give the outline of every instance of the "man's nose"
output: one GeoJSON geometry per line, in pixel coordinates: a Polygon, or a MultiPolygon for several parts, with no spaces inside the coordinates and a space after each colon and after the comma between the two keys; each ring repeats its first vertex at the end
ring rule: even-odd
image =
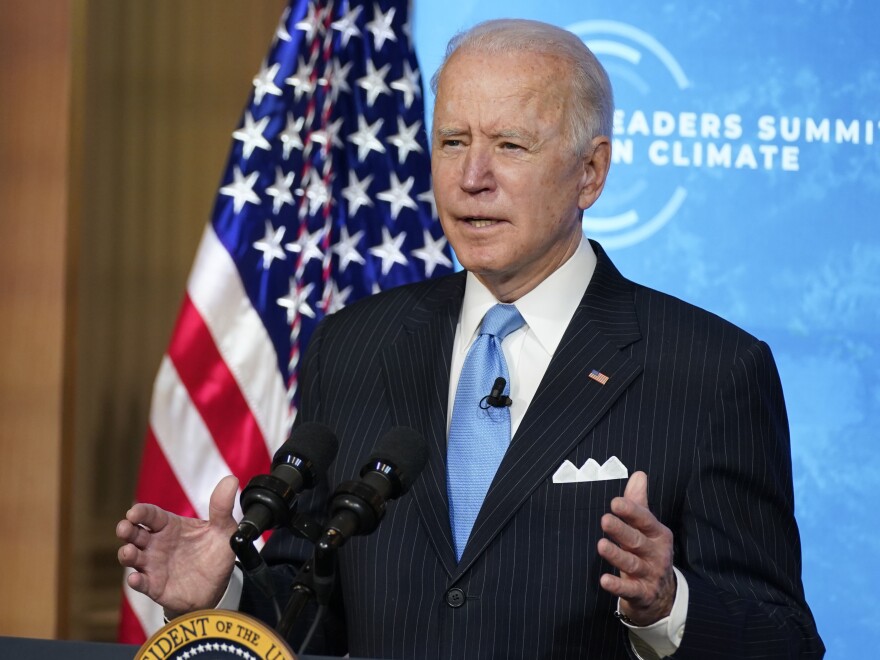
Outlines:
{"type": "Polygon", "coordinates": [[[462,165],[461,182],[461,188],[466,192],[474,194],[494,189],[495,183],[493,168],[492,157],[489,149],[472,144],[468,149],[462,165]]]}

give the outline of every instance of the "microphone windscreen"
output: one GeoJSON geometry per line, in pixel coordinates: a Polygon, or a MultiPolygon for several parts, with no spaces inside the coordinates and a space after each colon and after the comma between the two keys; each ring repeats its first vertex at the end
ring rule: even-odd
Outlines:
{"type": "Polygon", "coordinates": [[[427,444],[422,435],[413,429],[406,427],[394,427],[380,438],[375,445],[369,458],[369,463],[378,462],[388,463],[396,468],[401,488],[400,494],[406,493],[427,463],[429,453],[427,444]]]}
{"type": "Polygon", "coordinates": [[[314,422],[306,422],[293,429],[289,438],[278,450],[273,459],[273,468],[281,464],[288,463],[290,456],[294,455],[311,463],[316,474],[321,474],[325,472],[333,461],[338,451],[338,441],[334,433],[325,425],[314,422]]]}

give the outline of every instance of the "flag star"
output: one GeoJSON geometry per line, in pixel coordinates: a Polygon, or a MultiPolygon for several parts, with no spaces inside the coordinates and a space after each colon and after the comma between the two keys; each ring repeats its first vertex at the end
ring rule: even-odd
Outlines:
{"type": "Polygon", "coordinates": [[[424,247],[413,250],[412,254],[416,257],[424,261],[426,276],[431,277],[437,265],[442,265],[451,268],[452,263],[443,250],[447,243],[447,239],[442,235],[436,240],[433,239],[430,232],[426,229],[423,229],[424,247]]]}
{"type": "Polygon", "coordinates": [[[283,156],[285,160],[289,158],[290,153],[292,149],[303,149],[304,146],[300,134],[304,121],[304,117],[299,117],[295,119],[292,113],[287,113],[287,123],[285,129],[278,135],[283,145],[283,156]]]}
{"type": "Polygon", "coordinates": [[[219,193],[233,197],[235,213],[239,213],[247,202],[258,204],[260,203],[260,197],[252,190],[259,176],[259,171],[252,172],[245,179],[239,167],[235,166],[233,172],[234,179],[233,183],[221,187],[219,193]]]}
{"type": "Polygon", "coordinates": [[[410,152],[414,151],[420,153],[424,151],[416,140],[416,136],[421,127],[421,120],[417,120],[412,126],[407,127],[401,116],[397,116],[398,134],[389,137],[388,141],[398,148],[398,160],[401,165],[404,163],[410,152]]]}
{"type": "Polygon", "coordinates": [[[359,180],[354,170],[349,170],[349,185],[343,189],[341,193],[348,203],[348,214],[350,218],[355,215],[361,206],[373,207],[373,202],[367,192],[373,178],[372,174],[368,175],[365,179],[359,180]]]}
{"type": "Polygon", "coordinates": [[[387,275],[395,263],[405,266],[409,263],[401,251],[401,247],[406,237],[406,233],[402,232],[396,237],[392,237],[387,227],[382,227],[383,240],[382,244],[369,249],[370,253],[382,260],[382,276],[387,275]]]}
{"type": "Polygon", "coordinates": [[[266,188],[266,193],[273,198],[273,213],[277,215],[285,203],[289,204],[293,206],[294,199],[291,190],[295,174],[291,172],[285,175],[280,167],[276,167],[276,177],[274,183],[270,186],[266,188]]]}
{"type": "Polygon", "coordinates": [[[412,28],[411,23],[409,19],[403,24],[401,29],[402,33],[406,36],[410,43],[412,42],[412,28]]]}
{"type": "Polygon", "coordinates": [[[286,42],[291,42],[291,37],[286,27],[290,12],[290,8],[288,5],[284,10],[278,24],[275,35],[279,39],[286,42]]]}
{"type": "Polygon", "coordinates": [[[308,12],[305,18],[295,24],[296,28],[305,32],[306,42],[311,42],[314,38],[316,34],[320,34],[324,31],[322,10],[318,8],[316,4],[309,3],[308,8],[308,12]]]}
{"type": "Polygon", "coordinates": [[[400,182],[395,172],[390,173],[390,187],[388,190],[378,193],[377,196],[380,200],[387,201],[391,206],[391,215],[395,221],[404,206],[413,210],[419,210],[416,202],[410,197],[409,193],[416,179],[411,176],[403,183],[400,182]]]}
{"type": "Polygon", "coordinates": [[[387,14],[383,14],[378,4],[374,3],[374,19],[366,24],[366,28],[373,34],[375,51],[380,51],[386,40],[397,41],[397,37],[391,27],[395,14],[396,8],[392,7],[387,14]]]}
{"type": "Polygon", "coordinates": [[[331,101],[335,102],[341,92],[347,93],[351,93],[351,88],[348,83],[348,78],[350,70],[353,65],[351,60],[341,67],[335,58],[326,82],[329,84],[331,101]]]}
{"type": "Polygon", "coordinates": [[[249,158],[254,149],[258,147],[267,151],[271,149],[271,145],[265,138],[263,134],[270,120],[269,116],[264,117],[255,123],[251,114],[248,110],[245,115],[245,126],[233,132],[233,138],[242,142],[243,146],[243,152],[245,159],[249,158]]]}
{"type": "Polygon", "coordinates": [[[275,259],[286,260],[286,254],[281,247],[281,243],[285,230],[284,225],[275,230],[270,221],[266,219],[265,228],[265,234],[263,238],[254,242],[253,247],[262,253],[262,263],[263,269],[268,269],[275,259]]]}
{"type": "Polygon", "coordinates": [[[345,14],[342,18],[331,23],[331,28],[341,32],[340,38],[342,47],[346,47],[351,36],[361,36],[361,32],[356,23],[359,16],[363,8],[362,6],[358,6],[345,14]]]}
{"type": "Polygon", "coordinates": [[[276,96],[281,96],[282,90],[275,84],[274,80],[280,68],[280,63],[276,63],[268,68],[264,64],[259,73],[253,79],[255,103],[259,105],[266,94],[270,94],[276,96]]]}
{"type": "Polygon", "coordinates": [[[331,288],[329,292],[329,298],[327,302],[326,309],[327,313],[335,313],[345,306],[353,290],[353,286],[348,286],[340,291],[335,281],[331,281],[331,288]]]}
{"type": "Polygon", "coordinates": [[[331,250],[339,256],[339,270],[344,271],[350,263],[355,262],[362,265],[366,262],[358,250],[357,246],[364,234],[363,230],[356,232],[354,236],[350,236],[347,227],[343,225],[339,240],[332,246],[331,250]]]}
{"type": "Polygon", "coordinates": [[[315,89],[315,83],[311,80],[311,76],[314,69],[314,61],[306,63],[302,57],[298,57],[298,70],[292,75],[284,80],[286,83],[294,88],[294,97],[297,102],[304,94],[311,94],[315,89]]]}
{"type": "Polygon", "coordinates": [[[286,249],[295,254],[299,254],[301,262],[304,265],[313,258],[322,259],[324,254],[318,244],[322,239],[324,232],[324,228],[320,228],[312,233],[303,231],[296,241],[285,245],[286,249]]]}
{"type": "Polygon", "coordinates": [[[385,79],[390,69],[391,64],[385,64],[381,69],[377,70],[372,60],[366,60],[367,75],[357,80],[357,84],[365,90],[367,98],[367,105],[371,108],[380,94],[390,94],[390,89],[386,83],[385,79]]]}
{"type": "Polygon", "coordinates": [[[314,311],[308,302],[308,298],[315,286],[314,282],[309,282],[305,287],[301,288],[298,287],[296,278],[290,278],[290,292],[285,296],[277,299],[277,304],[287,310],[287,320],[288,324],[292,323],[297,315],[303,315],[311,318],[315,318],[314,311]]]}
{"type": "Polygon", "coordinates": [[[321,176],[316,175],[311,177],[305,191],[305,195],[309,200],[309,214],[314,215],[326,204],[331,202],[330,190],[328,184],[321,176]]]}
{"type": "Polygon", "coordinates": [[[373,295],[377,294],[381,292],[381,288],[378,282],[379,281],[374,281],[372,287],[371,292],[373,295]]]}
{"type": "Polygon", "coordinates": [[[433,218],[438,218],[437,207],[435,197],[431,188],[428,189],[428,190],[416,196],[416,200],[430,204],[433,218]]]}
{"type": "Polygon", "coordinates": [[[417,68],[414,72],[408,60],[404,60],[403,64],[404,68],[404,72],[402,77],[392,82],[390,87],[403,93],[405,106],[408,110],[416,97],[421,95],[420,74],[417,68]]]}
{"type": "Polygon", "coordinates": [[[326,147],[330,145],[341,148],[343,144],[339,138],[339,134],[344,118],[340,117],[335,121],[323,128],[313,131],[308,138],[310,143],[316,143],[326,147]]]}
{"type": "Polygon", "coordinates": [[[375,121],[372,125],[368,125],[363,114],[358,114],[358,131],[350,135],[348,139],[358,146],[358,158],[362,163],[371,151],[376,151],[380,153],[385,153],[386,149],[382,142],[378,140],[377,133],[381,130],[384,120],[380,118],[375,121]]]}

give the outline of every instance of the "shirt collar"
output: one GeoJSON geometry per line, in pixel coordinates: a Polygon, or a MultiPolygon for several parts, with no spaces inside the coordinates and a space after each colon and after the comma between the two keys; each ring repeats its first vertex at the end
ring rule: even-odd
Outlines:
{"type": "MultiPolygon", "coordinates": [[[[531,291],[519,299],[514,304],[541,345],[549,354],[553,354],[584,295],[597,263],[597,258],[588,240],[584,236],[574,254],[561,266],[531,291]]],[[[459,336],[466,338],[465,346],[475,336],[483,317],[490,308],[499,302],[472,273],[468,273],[462,308],[459,336]]]]}

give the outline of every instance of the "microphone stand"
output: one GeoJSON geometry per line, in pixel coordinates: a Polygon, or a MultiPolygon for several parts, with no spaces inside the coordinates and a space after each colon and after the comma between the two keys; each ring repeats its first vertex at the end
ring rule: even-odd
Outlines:
{"type": "MultiPolygon", "coordinates": [[[[260,590],[272,603],[277,623],[276,630],[286,639],[296,619],[314,593],[311,581],[311,560],[305,563],[298,573],[294,583],[293,591],[283,614],[280,608],[269,568],[262,556],[255,547],[249,530],[239,530],[230,538],[230,544],[243,571],[253,580],[260,590]]],[[[301,514],[296,514],[283,525],[298,537],[308,540],[314,544],[320,536],[322,527],[310,518],[301,514]]]]}
{"type": "Polygon", "coordinates": [[[321,606],[328,606],[331,597],[336,575],[336,555],[338,548],[344,541],[344,537],[335,529],[326,529],[320,540],[316,543],[314,555],[314,571],[313,582],[317,603],[321,606]]]}
{"type": "Polygon", "coordinates": [[[286,640],[296,621],[315,594],[313,580],[313,559],[309,559],[300,569],[295,577],[290,597],[283,614],[279,620],[275,630],[286,640]]]}
{"type": "Polygon", "coordinates": [[[298,652],[302,656],[329,605],[335,581],[336,573],[336,550],[344,539],[335,529],[329,529],[318,539],[319,530],[312,536],[308,537],[315,545],[314,556],[301,567],[294,580],[292,591],[283,615],[275,629],[285,640],[292,630],[294,624],[312,598],[316,599],[318,607],[315,618],[298,652]]]}
{"type": "MultiPolygon", "coordinates": [[[[301,566],[294,579],[291,593],[282,616],[278,616],[276,630],[283,639],[287,639],[295,623],[311,600],[316,597],[314,582],[313,559],[309,559],[301,566]]],[[[298,514],[288,527],[294,534],[315,544],[321,535],[322,526],[306,516],[298,514]]],[[[301,654],[323,615],[323,608],[319,608],[316,618],[299,652],[301,654]]]]}

